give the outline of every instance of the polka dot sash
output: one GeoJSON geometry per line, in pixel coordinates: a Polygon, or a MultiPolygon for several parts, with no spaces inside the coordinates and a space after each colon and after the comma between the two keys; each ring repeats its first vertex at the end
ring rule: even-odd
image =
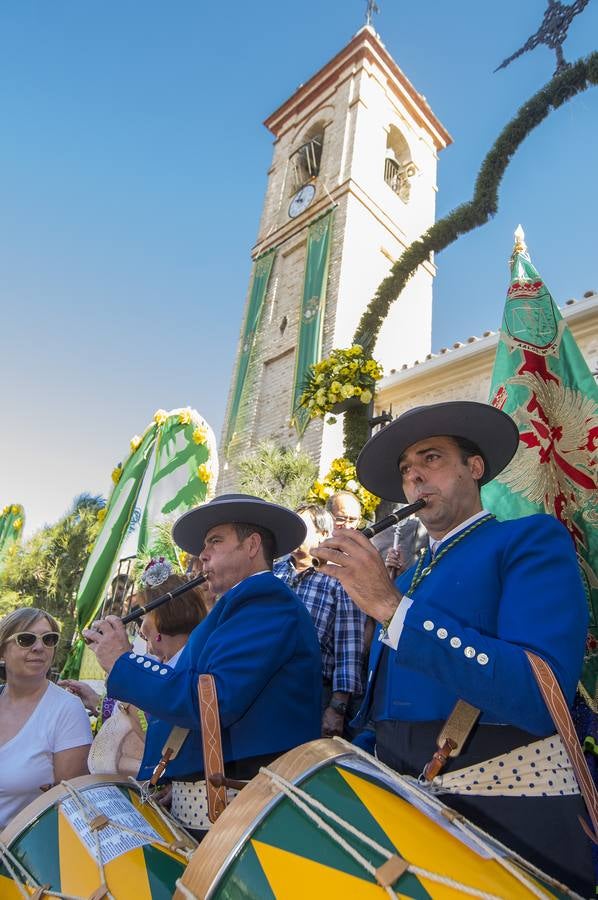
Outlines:
{"type": "MultiPolygon", "coordinates": [[[[206,784],[204,780],[193,782],[172,781],[172,798],[171,813],[182,825],[189,828],[206,830],[212,827],[208,815],[206,784]]],[[[238,791],[233,789],[227,789],[229,803],[237,795],[238,791]]]]}
{"type": "Polygon", "coordinates": [[[435,793],[444,793],[495,796],[562,796],[580,793],[575,775],[562,740],[557,734],[472,766],[446,773],[435,778],[429,787],[435,793]]]}

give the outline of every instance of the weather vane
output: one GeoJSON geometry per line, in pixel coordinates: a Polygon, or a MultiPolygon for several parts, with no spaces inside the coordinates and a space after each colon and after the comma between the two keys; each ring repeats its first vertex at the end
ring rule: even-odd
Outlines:
{"type": "Polygon", "coordinates": [[[379,8],[375,0],[366,0],[366,7],[365,22],[366,26],[371,26],[374,14],[376,14],[380,12],[379,8]]]}
{"type": "Polygon", "coordinates": [[[574,17],[584,9],[589,0],[576,0],[567,6],[558,0],[547,0],[548,6],[544,14],[543,21],[536,33],[529,38],[524,45],[499,65],[494,71],[507,67],[510,63],[526,52],[534,49],[540,44],[544,44],[550,48],[555,50],[557,58],[557,65],[554,75],[558,74],[570,65],[564,60],[562,46],[567,36],[568,29],[574,17]]]}

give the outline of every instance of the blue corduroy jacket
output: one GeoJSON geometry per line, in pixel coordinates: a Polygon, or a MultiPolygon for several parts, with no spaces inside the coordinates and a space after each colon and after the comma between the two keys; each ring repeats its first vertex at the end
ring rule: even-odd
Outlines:
{"type": "Polygon", "coordinates": [[[140,779],[148,778],[157,762],[172,727],[176,725],[191,729],[180,753],[168,766],[167,777],[182,777],[202,773],[203,765],[197,688],[199,674],[214,675],[217,690],[225,761],[281,752],[320,736],[321,718],[321,659],[318,641],[309,613],[291,590],[271,573],[262,573],[246,579],[223,595],[204,621],[193,630],[174,669],[158,664],[155,659],[131,652],[124,654],[116,661],[107,682],[108,695],[133,704],[150,714],[144,755],[139,774],[140,779]]]}
{"type": "MultiPolygon", "coordinates": [[[[385,684],[376,689],[379,720],[422,721],[445,720],[459,697],[482,710],[481,722],[513,725],[537,735],[547,735],[555,730],[524,652],[529,649],[544,659],[551,667],[567,699],[571,704],[581,670],[589,616],[573,543],[565,528],[550,515],[536,515],[509,521],[488,520],[448,550],[416,588],[396,651],[390,648],[385,684]]],[[[371,714],[374,686],[384,644],[379,641],[379,627],[372,643],[366,694],[353,725],[365,725],[371,714]]],[[[406,594],[416,567],[397,578],[398,589],[406,594]]],[[[431,560],[428,550],[424,566],[431,560]]]]}

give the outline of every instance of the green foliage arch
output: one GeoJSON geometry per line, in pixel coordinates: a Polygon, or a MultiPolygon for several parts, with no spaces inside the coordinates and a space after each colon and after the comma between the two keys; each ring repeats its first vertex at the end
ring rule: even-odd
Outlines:
{"type": "MultiPolygon", "coordinates": [[[[368,355],[372,355],[382,325],[392,304],[400,295],[406,284],[421,264],[429,259],[431,253],[438,253],[466,233],[486,223],[498,211],[498,192],[501,180],[513,156],[525,139],[551,112],[591,86],[598,84],[598,51],[586,58],[579,60],[554,77],[521,107],[517,114],[503,130],[485,158],[478,173],[472,200],[455,208],[408,247],[393,266],[388,276],[382,281],[359,321],[352,343],[361,344],[368,355]]],[[[357,408],[346,412],[344,419],[345,457],[355,461],[368,436],[367,410],[357,408]]]]}

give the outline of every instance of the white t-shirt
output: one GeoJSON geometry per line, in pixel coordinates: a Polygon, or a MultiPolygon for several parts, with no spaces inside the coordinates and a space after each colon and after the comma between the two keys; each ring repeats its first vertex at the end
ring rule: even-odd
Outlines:
{"type": "Polygon", "coordinates": [[[49,681],[47,690],[23,727],[12,739],[0,747],[0,829],[7,825],[14,816],[33,800],[40,796],[40,786],[54,783],[53,754],[65,750],[91,743],[91,729],[88,716],[80,699],[49,681]]]}

